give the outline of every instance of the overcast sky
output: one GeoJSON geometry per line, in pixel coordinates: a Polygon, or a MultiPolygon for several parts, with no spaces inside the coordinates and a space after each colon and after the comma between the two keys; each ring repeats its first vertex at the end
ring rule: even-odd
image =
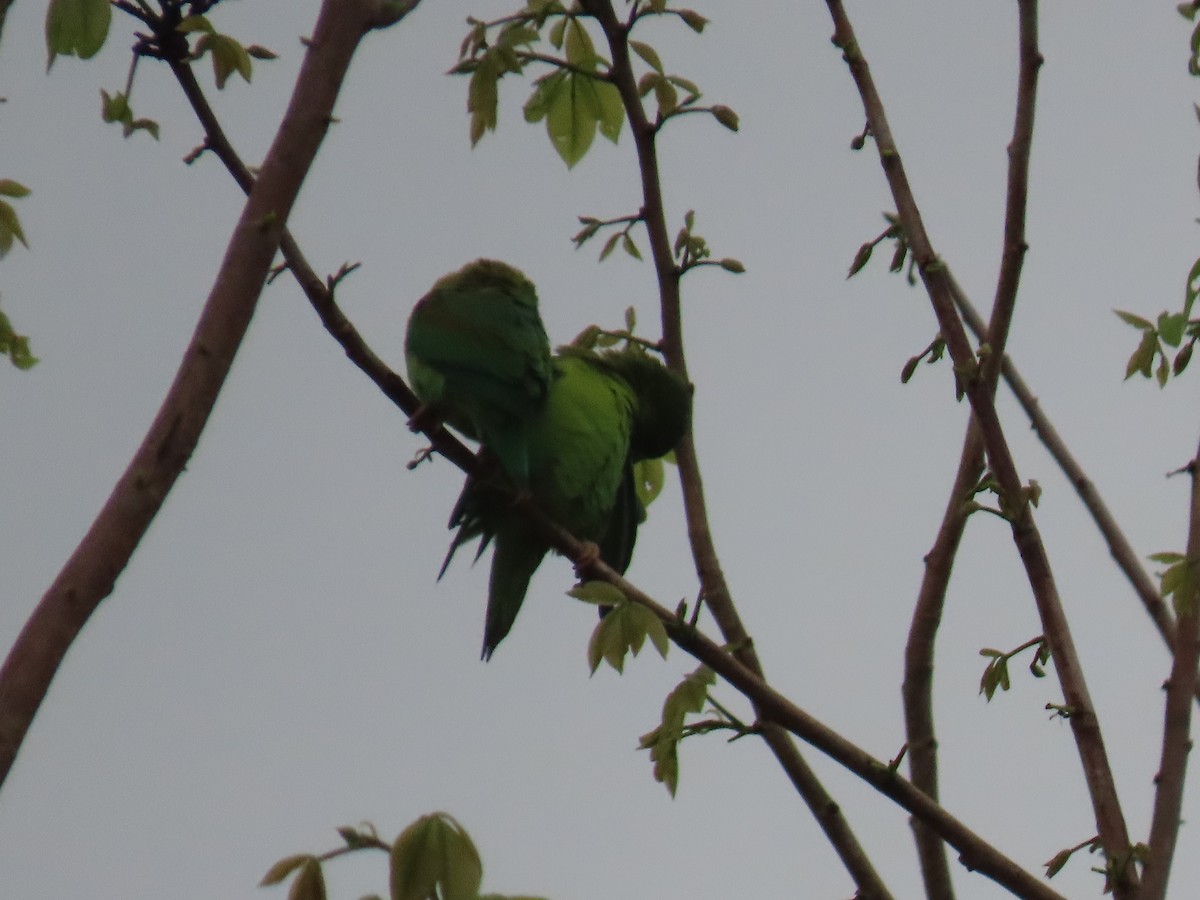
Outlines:
{"type": "MultiPolygon", "coordinates": [[[[696,663],[677,650],[588,677],[585,653],[595,611],[565,597],[571,566],[551,558],[536,578],[515,629],[488,665],[478,661],[487,567],[461,560],[436,584],[460,473],[445,461],[406,470],[421,441],[324,332],[300,292],[285,277],[269,287],[197,453],[111,596],[71,650],[0,797],[0,880],[10,898],[283,898],[254,884],[278,857],[336,847],[335,826],[371,819],[389,837],[424,812],[450,810],[469,831],[484,857],[484,890],[565,898],[847,897],[853,889],[811,818],[762,744],[700,737],[683,744],[678,797],[656,784],[637,737],[657,725],[664,695],[696,663]]],[[[666,65],[742,116],[739,135],[692,115],[667,128],[660,147],[672,230],[690,208],[717,255],[742,259],[746,275],[701,270],[685,279],[686,340],[696,393],[695,433],[722,563],[770,679],[797,703],[881,759],[904,743],[899,689],[907,621],[958,456],[965,418],[945,362],[901,386],[898,372],[937,332],[924,293],[883,272],[887,255],[849,282],[846,267],[892,206],[874,153],[849,150],[864,119],[822,3],[698,4],[713,22],[701,38],[673,25],[646,29],[666,65]]],[[[40,3],[16,3],[8,16],[0,63],[0,174],[34,190],[16,205],[30,242],[0,263],[2,306],[42,361],[28,374],[0,365],[0,645],[7,647],[107,496],[163,398],[242,204],[238,191],[213,158],[180,162],[202,139],[165,67],[144,60],[132,96],[135,113],[161,121],[161,142],[100,122],[98,89],[124,85],[131,23],[118,17],[108,47],[90,64],[61,58],[46,76],[40,3]]],[[[1186,75],[1188,26],[1169,5],[1063,0],[1045,5],[1025,277],[1009,349],[1142,554],[1184,548],[1187,482],[1163,476],[1188,461],[1197,443],[1197,372],[1166,389],[1121,378],[1137,337],[1110,309],[1175,310],[1196,251],[1197,82],[1186,75]]],[[[516,4],[427,2],[397,28],[368,37],[356,59],[331,130],[291,221],[294,234],[319,272],[362,261],[338,297],[370,343],[399,369],[408,310],[437,277],[480,255],[511,261],[536,281],[551,341],[564,342],[592,321],[614,327],[630,303],[656,338],[656,303],[651,265],[571,246],[577,216],[632,214],[641,203],[631,142],[602,143],[570,174],[520,108],[528,82],[505,84],[498,133],[469,148],[464,79],[448,77],[468,15],[499,16],[516,4]]],[[[1013,690],[988,704],[977,694],[983,646],[1014,648],[1041,630],[1004,523],[979,516],[963,541],[936,659],[943,804],[1030,870],[1095,832],[1069,728],[1042,708],[1061,699],[1056,683],[1014,668],[1013,690]]],[[[1016,64],[1014,3],[849,3],[935,246],[984,310],[997,272],[1016,64]]],[[[1038,512],[1135,839],[1147,836],[1168,656],[1068,486],[1006,395],[1001,401],[1021,475],[1045,488],[1038,512]]],[[[217,27],[280,53],[212,99],[242,154],[260,160],[286,103],[318,2],[221,4],[217,27]]],[[[920,884],[905,813],[812,751],[807,752],[897,897],[917,896],[920,884]]],[[[674,483],[644,525],[629,577],[669,607],[697,590],[674,483]]],[[[381,854],[329,865],[333,897],[387,889],[381,854]]],[[[1200,893],[1198,836],[1185,823],[1172,877],[1175,897],[1200,893]]],[[[1066,896],[1099,896],[1101,881],[1079,857],[1052,884],[1066,896]]],[[[989,881],[955,870],[961,897],[1000,897],[989,881]]],[[[732,689],[717,688],[722,703],[747,711],[732,689]]]]}

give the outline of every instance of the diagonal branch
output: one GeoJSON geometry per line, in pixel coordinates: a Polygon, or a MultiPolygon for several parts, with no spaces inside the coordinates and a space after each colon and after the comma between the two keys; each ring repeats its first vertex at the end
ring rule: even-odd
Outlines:
{"type": "Polygon", "coordinates": [[[6,777],[51,682],[70,645],[114,585],[193,452],[248,327],[278,246],[283,226],[332,119],[332,109],[353,54],[363,36],[378,22],[379,0],[325,0],[321,9],[289,106],[229,242],[227,250],[174,381],[144,439],[91,526],[26,623],[0,670],[0,780],[6,777]]]}
{"type": "MultiPolygon", "coordinates": [[[[1173,648],[1175,639],[1175,623],[1155,584],[1094,485],[1042,409],[1038,400],[1009,357],[1005,355],[1001,364],[1001,375],[1022,408],[1039,438],[1075,490],[1108,545],[1110,554],[1135,591],[1168,648],[1173,648]]],[[[987,330],[981,317],[952,274],[948,274],[953,300],[968,327],[982,341],[987,330]]],[[[1200,703],[1200,688],[1196,696],[1200,703]]]]}
{"type": "MultiPolygon", "coordinates": [[[[1130,859],[1130,841],[1095,709],[1092,703],[1041,536],[1036,525],[994,404],[993,394],[980,368],[955,307],[945,264],[937,257],[925,228],[876,87],[841,0],[826,0],[835,28],[833,41],[841,50],[860,95],[907,241],[913,253],[953,363],[960,391],[968,399],[983,436],[989,463],[1010,518],[1013,540],[1026,571],[1059,678],[1093,808],[1102,845],[1109,859],[1117,862],[1130,859]]],[[[1116,896],[1122,900],[1136,888],[1137,875],[1130,867],[1116,874],[1116,896]]],[[[1026,11],[1034,10],[1030,0],[1026,11]]]]}

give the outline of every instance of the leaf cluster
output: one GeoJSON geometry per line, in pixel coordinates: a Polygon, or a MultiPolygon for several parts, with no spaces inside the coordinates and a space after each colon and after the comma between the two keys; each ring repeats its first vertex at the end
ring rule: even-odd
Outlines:
{"type": "MultiPolygon", "coordinates": [[[[412,823],[389,845],[381,840],[373,826],[367,823],[360,829],[345,827],[337,829],[346,846],[321,855],[299,854],[281,859],[272,866],[260,882],[260,886],[276,885],[294,875],[288,896],[289,900],[326,900],[327,896],[322,864],[330,859],[360,850],[382,850],[389,854],[389,900],[538,900],[530,897],[503,897],[493,894],[481,895],[482,865],[477,849],[464,828],[451,816],[442,811],[420,817],[412,823]]],[[[378,894],[363,900],[379,900],[378,894]]]]}
{"type": "Polygon", "coordinates": [[[1051,657],[1051,651],[1044,637],[1039,636],[1010,651],[1006,652],[990,648],[982,648],[978,653],[989,660],[981,677],[979,693],[984,694],[988,702],[992,699],[997,689],[1008,691],[1011,687],[1009,668],[1009,661],[1026,649],[1036,649],[1029,665],[1029,671],[1036,678],[1044,678],[1046,673],[1044,667],[1051,657]]]}
{"type": "MultiPolygon", "coordinates": [[[[507,74],[522,74],[531,62],[549,66],[551,71],[535,79],[523,109],[526,122],[545,122],[547,135],[559,156],[570,169],[587,154],[597,133],[617,144],[626,116],[622,97],[614,82],[612,62],[598,53],[587,24],[591,17],[577,2],[567,6],[558,0],[531,0],[518,12],[491,22],[468,18],[469,31],[460,46],[459,60],[450,73],[470,75],[467,107],[470,118],[469,135],[473,146],[498,124],[498,82],[507,74]],[[542,53],[537,46],[544,41],[554,53],[542,53]]],[[[737,131],[739,124],[737,114],[727,106],[699,107],[700,91],[696,84],[683,76],[667,73],[657,51],[644,41],[628,40],[628,46],[649,68],[636,85],[640,98],[653,93],[657,102],[656,128],[671,117],[688,112],[708,112],[724,127],[737,131]]],[[[669,9],[664,1],[636,5],[627,32],[643,17],[675,15],[694,31],[700,32],[708,20],[693,11],[669,9]]],[[[625,250],[636,256],[626,233],[625,250]]]]}
{"type": "Polygon", "coordinates": [[[899,272],[904,270],[906,261],[908,262],[908,269],[905,277],[910,286],[916,285],[915,259],[909,259],[909,247],[897,214],[884,212],[883,216],[888,224],[884,230],[874,238],[863,243],[858,249],[851,263],[846,277],[848,279],[859,273],[872,258],[874,249],[879,245],[887,241],[895,241],[895,246],[889,266],[889,272],[899,272]]]}
{"type": "Polygon", "coordinates": [[[1175,313],[1161,312],[1154,323],[1129,311],[1113,310],[1122,321],[1141,332],[1141,339],[1127,362],[1125,377],[1126,381],[1136,373],[1148,378],[1154,377],[1163,388],[1172,374],[1180,375],[1190,362],[1195,342],[1200,335],[1200,320],[1188,320],[1196,294],[1193,286],[1200,275],[1200,259],[1196,260],[1189,278],[1188,294],[1183,311],[1175,313]],[[1172,360],[1168,360],[1169,348],[1178,348],[1172,360]]]}
{"type": "Polygon", "coordinates": [[[1161,594],[1164,600],[1171,599],[1176,616],[1183,616],[1190,612],[1195,599],[1196,587],[1192,566],[1185,555],[1177,552],[1161,552],[1150,555],[1149,559],[1168,567],[1158,575],[1161,587],[1161,594]]]}
{"type": "Polygon", "coordinates": [[[648,638],[665,660],[668,652],[669,642],[665,627],[659,618],[647,607],[629,601],[621,591],[613,585],[602,581],[589,581],[574,587],[567,592],[570,597],[608,609],[594,630],[588,645],[588,662],[590,671],[594,674],[601,662],[606,662],[619,673],[623,673],[626,655],[637,656],[648,638]]]}
{"type": "Polygon", "coordinates": [[[649,750],[655,780],[663,784],[672,796],[676,794],[679,773],[678,744],[688,734],[684,723],[689,714],[700,713],[709,699],[709,689],[715,682],[715,674],[706,666],[702,665],[685,677],[668,695],[663,706],[661,725],[640,738],[639,748],[649,750]]]}

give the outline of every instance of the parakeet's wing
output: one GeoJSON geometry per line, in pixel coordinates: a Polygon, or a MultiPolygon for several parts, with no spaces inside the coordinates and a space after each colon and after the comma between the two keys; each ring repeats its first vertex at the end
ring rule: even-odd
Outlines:
{"type": "MultiPolygon", "coordinates": [[[[554,374],[546,406],[529,424],[530,491],[537,505],[580,539],[599,541],[606,563],[622,569],[628,564],[639,510],[628,459],[634,397],[629,385],[598,361],[567,356],[553,359],[554,374]],[[613,522],[614,509],[619,510],[620,524],[613,522]]],[[[549,548],[504,497],[486,482],[468,481],[450,524],[459,529],[449,553],[475,537],[494,544],[483,650],[485,660],[508,633],[523,603],[531,576],[549,548]]]]}
{"type": "Polygon", "coordinates": [[[551,371],[548,341],[538,311],[535,287],[518,270],[497,261],[479,260],[442,279],[418,302],[409,320],[405,348],[410,380],[419,398],[459,431],[489,447],[512,478],[524,486],[528,472],[527,426],[546,403],[551,371]]]}

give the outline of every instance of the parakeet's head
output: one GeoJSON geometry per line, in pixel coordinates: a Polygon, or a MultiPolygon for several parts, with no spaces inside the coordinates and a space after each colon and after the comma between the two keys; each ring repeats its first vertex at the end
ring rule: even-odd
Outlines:
{"type": "Polygon", "coordinates": [[[439,279],[433,286],[433,292],[441,290],[482,291],[489,289],[500,289],[506,293],[522,297],[527,296],[536,306],[536,291],[532,282],[519,270],[501,261],[488,259],[478,259],[439,279]]]}
{"type": "Polygon", "coordinates": [[[672,450],[684,436],[690,424],[693,387],[676,373],[668,369],[658,360],[638,348],[604,353],[601,358],[631,386],[637,398],[632,425],[630,456],[635,461],[660,457],[672,450]]]}

